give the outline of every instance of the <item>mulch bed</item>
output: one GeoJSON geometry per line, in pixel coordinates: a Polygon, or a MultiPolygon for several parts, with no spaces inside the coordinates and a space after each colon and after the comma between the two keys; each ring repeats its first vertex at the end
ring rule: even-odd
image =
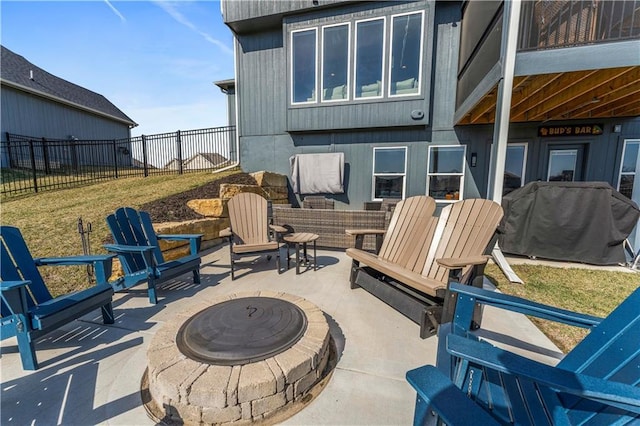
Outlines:
{"type": "Polygon", "coordinates": [[[257,185],[256,180],[250,175],[246,173],[237,173],[216,180],[188,191],[173,195],[142,205],[140,209],[149,213],[153,222],[170,222],[200,219],[205,217],[190,209],[187,205],[187,201],[196,199],[219,198],[219,193],[220,185],[224,183],[251,185],[257,185]]]}

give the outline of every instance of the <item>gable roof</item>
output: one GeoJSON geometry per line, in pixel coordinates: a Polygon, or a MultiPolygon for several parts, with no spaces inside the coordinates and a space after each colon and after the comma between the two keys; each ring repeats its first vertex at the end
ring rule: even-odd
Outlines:
{"type": "Polygon", "coordinates": [[[216,153],[197,153],[185,161],[185,163],[191,162],[192,161],[199,157],[203,158],[207,161],[214,165],[220,164],[225,162],[229,160],[220,154],[216,153]]]}
{"type": "Polygon", "coordinates": [[[108,117],[117,121],[125,123],[132,127],[138,126],[135,122],[103,96],[51,74],[28,61],[23,57],[0,45],[1,50],[0,73],[0,83],[39,96],[51,99],[96,114],[108,117]]]}

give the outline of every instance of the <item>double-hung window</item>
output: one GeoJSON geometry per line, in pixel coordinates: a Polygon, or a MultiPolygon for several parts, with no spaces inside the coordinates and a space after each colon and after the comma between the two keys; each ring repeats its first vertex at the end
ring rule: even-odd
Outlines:
{"type": "Polygon", "coordinates": [[[300,30],[291,32],[291,103],[310,103],[315,102],[317,98],[316,91],[316,62],[317,30],[315,29],[300,30]]]}
{"type": "Polygon", "coordinates": [[[383,82],[385,39],[385,26],[386,18],[381,18],[359,21],[356,22],[356,26],[354,88],[354,98],[374,98],[381,97],[384,92],[383,82]]]}
{"type": "Polygon", "coordinates": [[[348,99],[349,89],[348,79],[349,73],[349,34],[350,24],[341,24],[322,27],[322,101],[336,101],[348,99]]]}
{"type": "Polygon", "coordinates": [[[381,200],[385,198],[400,199],[404,199],[406,175],[407,147],[375,147],[373,150],[373,189],[372,200],[381,200]]]}
{"type": "Polygon", "coordinates": [[[634,191],[636,194],[636,200],[640,192],[636,181],[637,174],[640,172],[640,140],[626,140],[624,146],[620,170],[620,174],[618,184],[618,191],[630,199],[634,199],[634,191]]]}
{"type": "Polygon", "coordinates": [[[427,182],[427,194],[439,202],[451,202],[463,199],[466,146],[431,146],[429,148],[427,182]]]}
{"type": "Polygon", "coordinates": [[[392,24],[390,70],[389,96],[414,95],[420,93],[420,86],[422,69],[423,12],[419,12],[392,16],[392,24]]]}

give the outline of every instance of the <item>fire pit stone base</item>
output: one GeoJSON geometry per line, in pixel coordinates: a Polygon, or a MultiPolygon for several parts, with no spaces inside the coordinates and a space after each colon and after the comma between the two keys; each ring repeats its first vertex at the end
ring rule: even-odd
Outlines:
{"type": "Polygon", "coordinates": [[[233,294],[206,303],[199,303],[166,323],[154,336],[147,351],[148,367],[148,388],[151,400],[147,407],[150,414],[158,420],[188,424],[240,424],[266,420],[285,410],[287,406],[304,398],[311,388],[324,377],[330,357],[330,338],[329,327],[323,312],[316,306],[300,297],[284,293],[262,291],[258,292],[233,294]],[[303,311],[307,319],[307,327],[302,337],[290,348],[265,360],[242,365],[223,366],[199,362],[186,357],[178,348],[176,341],[177,332],[187,320],[199,312],[211,306],[225,301],[244,297],[267,297],[283,299],[296,305],[303,311]]]}

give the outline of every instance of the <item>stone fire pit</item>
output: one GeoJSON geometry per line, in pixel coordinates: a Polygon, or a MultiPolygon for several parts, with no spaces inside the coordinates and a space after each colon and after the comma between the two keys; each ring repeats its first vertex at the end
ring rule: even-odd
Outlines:
{"type": "Polygon", "coordinates": [[[210,424],[259,422],[269,423],[283,420],[303,408],[325,385],[334,363],[329,327],[322,310],[303,298],[283,293],[262,291],[229,295],[207,303],[200,303],[169,321],[154,336],[147,351],[148,366],[143,383],[143,396],[148,413],[157,421],[191,424],[210,424]],[[285,338],[275,345],[280,345],[279,353],[272,354],[262,350],[262,356],[252,353],[263,344],[264,336],[269,330],[259,331],[260,327],[286,328],[287,322],[293,322],[300,331],[284,332],[285,338]],[[257,328],[255,342],[236,346],[249,346],[248,359],[235,360],[242,355],[227,352],[237,343],[234,339],[252,333],[257,328]],[[252,329],[242,330],[242,317],[246,308],[247,315],[255,315],[255,326],[250,321],[244,326],[252,329]],[[208,322],[222,325],[219,329],[207,330],[208,322]],[[283,305],[291,305],[293,313],[281,309],[283,305]],[[196,335],[190,343],[185,335],[196,335]],[[276,307],[271,310],[269,302],[275,302],[276,307]],[[233,329],[234,322],[240,324],[238,330],[233,329]],[[206,353],[206,349],[212,349],[210,356],[206,353]]]}

